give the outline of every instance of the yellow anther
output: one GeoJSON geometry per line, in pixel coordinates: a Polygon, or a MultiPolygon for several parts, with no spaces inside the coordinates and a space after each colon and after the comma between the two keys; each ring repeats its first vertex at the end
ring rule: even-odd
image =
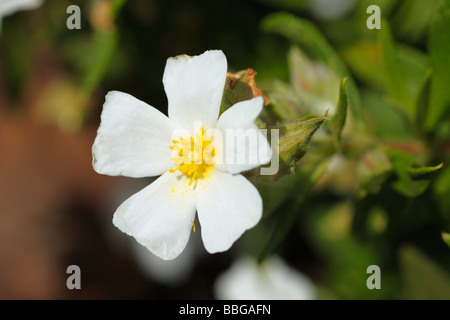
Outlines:
{"type": "Polygon", "coordinates": [[[215,152],[214,146],[210,144],[213,142],[205,137],[205,131],[202,126],[199,132],[188,139],[180,138],[179,141],[174,139],[171,141],[176,144],[170,147],[170,149],[178,151],[178,156],[171,159],[177,167],[168,171],[172,173],[178,170],[189,178],[189,186],[196,180],[206,177],[213,167],[213,163],[215,152]],[[207,154],[204,154],[207,148],[207,154]]]}

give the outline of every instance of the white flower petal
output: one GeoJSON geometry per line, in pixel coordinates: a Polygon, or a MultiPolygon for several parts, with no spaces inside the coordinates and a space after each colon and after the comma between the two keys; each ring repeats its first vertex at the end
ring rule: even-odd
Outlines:
{"type": "Polygon", "coordinates": [[[235,241],[242,235],[244,231],[251,228],[257,224],[262,215],[262,200],[256,188],[245,178],[241,175],[234,175],[216,170],[215,171],[205,186],[200,187],[204,189],[198,191],[197,205],[198,217],[201,227],[202,238],[206,249],[209,253],[214,253],[228,250],[235,241]]]}
{"type": "Polygon", "coordinates": [[[173,124],[171,120],[158,110],[126,93],[112,91],[107,94],[101,117],[101,123],[94,143],[92,148],[94,169],[99,173],[110,175],[122,175],[132,177],[146,177],[160,175],[175,165],[171,160],[171,134],[173,130],[173,124]]]}
{"type": "MultiPolygon", "coordinates": [[[[220,117],[217,124],[217,128],[221,130],[225,139],[224,154],[223,159],[228,171],[233,174],[252,169],[269,162],[272,156],[272,150],[265,135],[258,129],[254,122],[263,108],[263,97],[257,97],[250,100],[240,102],[234,105],[223,113],[220,117]]],[[[222,170],[223,166],[217,166],[222,170]]]]}
{"type": "Polygon", "coordinates": [[[176,258],[183,250],[186,246],[193,226],[191,221],[194,221],[195,215],[195,198],[192,193],[192,188],[187,186],[188,181],[179,174],[167,172],[141,191],[135,194],[127,200],[116,210],[113,220],[114,225],[122,231],[129,235],[134,237],[138,242],[146,247],[154,254],[165,260],[170,260],[176,258]]]}
{"type": "Polygon", "coordinates": [[[226,57],[221,50],[210,50],[198,56],[192,56],[182,55],[168,59],[166,65],[163,77],[163,82],[168,101],[168,113],[170,118],[178,123],[181,128],[192,130],[195,121],[201,121],[204,128],[210,128],[215,126],[218,116],[226,79],[227,67],[226,57]]]}

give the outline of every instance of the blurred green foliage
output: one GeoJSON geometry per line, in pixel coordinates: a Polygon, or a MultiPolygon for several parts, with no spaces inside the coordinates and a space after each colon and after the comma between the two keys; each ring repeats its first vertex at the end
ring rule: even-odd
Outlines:
{"type": "MultiPolygon", "coordinates": [[[[49,1],[29,20],[5,20],[0,40],[1,52],[11,105],[16,105],[28,81],[27,75],[57,72],[68,80],[71,90],[84,98],[70,101],[61,94],[61,112],[72,103],[82,119],[78,131],[92,123],[97,125],[104,94],[110,90],[120,90],[130,93],[164,111],[166,102],[161,82],[166,57],[181,54],[198,54],[208,49],[224,49],[232,72],[253,68],[257,71],[256,83],[270,101],[261,115],[261,126],[280,129],[281,170],[275,181],[249,175],[256,183],[264,200],[264,217],[259,225],[243,235],[242,248],[262,260],[275,251],[308,271],[320,288],[320,298],[357,299],[450,299],[449,285],[450,255],[449,241],[450,223],[450,83],[450,0],[375,0],[352,1],[353,7],[341,17],[326,20],[314,15],[310,8],[310,1],[283,0],[223,1],[114,1],[78,1],[83,13],[82,30],[68,31],[65,26],[65,2],[49,1]],[[366,287],[367,269],[371,264],[381,267],[382,290],[370,290],[366,287]],[[381,30],[368,30],[366,8],[373,4],[381,7],[381,30]],[[41,61],[44,66],[33,64],[33,58],[41,61]],[[297,248],[307,247],[308,254],[297,248]]],[[[224,92],[222,110],[249,96],[245,81],[224,92]]]]}

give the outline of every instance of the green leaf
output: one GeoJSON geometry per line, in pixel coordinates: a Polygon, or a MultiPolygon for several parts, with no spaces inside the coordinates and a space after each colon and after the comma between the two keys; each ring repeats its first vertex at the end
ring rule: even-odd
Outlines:
{"type": "Polygon", "coordinates": [[[403,298],[414,300],[446,300],[450,299],[450,282],[449,275],[435,263],[416,249],[410,246],[406,246],[400,250],[400,260],[403,284],[403,298]]]}
{"type": "Polygon", "coordinates": [[[428,175],[435,172],[439,170],[443,167],[443,163],[440,164],[435,166],[421,167],[417,168],[411,167],[407,168],[407,172],[409,173],[412,178],[419,178],[423,176],[428,175]]]}
{"type": "Polygon", "coordinates": [[[430,98],[429,105],[425,121],[425,129],[431,131],[442,118],[449,112],[450,106],[450,91],[448,87],[450,82],[450,20],[450,0],[442,0],[438,9],[431,23],[429,30],[428,44],[430,55],[430,63],[433,70],[431,78],[430,98]]]}
{"type": "Polygon", "coordinates": [[[113,0],[111,4],[111,15],[113,19],[116,17],[124,5],[126,4],[127,0],[113,0]]]}
{"type": "Polygon", "coordinates": [[[411,114],[414,105],[413,96],[409,94],[406,81],[407,77],[403,74],[403,70],[400,66],[397,56],[397,49],[392,36],[389,25],[387,21],[382,22],[383,27],[379,31],[379,36],[378,40],[380,45],[382,56],[382,60],[384,71],[387,77],[386,76],[387,84],[386,82],[387,89],[391,97],[397,101],[403,108],[411,114]]]}
{"type": "Polygon", "coordinates": [[[263,31],[268,32],[277,33],[285,37],[292,42],[300,45],[307,53],[310,56],[320,60],[336,68],[342,73],[346,68],[340,61],[333,49],[317,28],[310,22],[287,13],[280,12],[271,14],[263,19],[261,25],[263,31]]]}
{"type": "Polygon", "coordinates": [[[392,171],[392,165],[388,157],[381,149],[377,148],[367,150],[364,154],[362,154],[357,166],[358,174],[359,178],[359,182],[361,186],[360,191],[360,195],[363,196],[369,193],[377,193],[381,189],[382,185],[392,171]]]}
{"type": "Polygon", "coordinates": [[[441,235],[443,240],[447,245],[450,249],[450,233],[442,232],[441,235]]]}
{"type": "Polygon", "coordinates": [[[407,1],[400,1],[399,6],[395,13],[394,17],[392,18],[393,24],[393,28],[398,36],[402,38],[407,38],[408,40],[416,42],[422,39],[426,36],[427,29],[439,2],[439,0],[411,0],[407,1]]]}
{"type": "Polygon", "coordinates": [[[299,45],[308,55],[316,60],[324,62],[326,66],[335,72],[340,77],[348,77],[348,86],[347,91],[353,93],[348,95],[349,105],[355,120],[358,122],[360,119],[360,102],[358,92],[355,84],[348,70],[332,47],[313,23],[287,13],[280,12],[271,14],[264,18],[261,23],[262,31],[276,33],[282,35],[290,41],[299,45]]]}
{"type": "Polygon", "coordinates": [[[356,77],[373,87],[384,89],[387,82],[386,77],[388,76],[381,69],[381,51],[379,43],[374,40],[364,39],[352,44],[341,51],[343,58],[356,77]]]}
{"type": "Polygon", "coordinates": [[[389,95],[392,101],[397,103],[394,107],[400,105],[404,108],[398,109],[410,115],[410,120],[418,117],[417,112],[418,99],[423,92],[424,86],[429,76],[428,65],[428,61],[426,55],[412,47],[400,44],[394,44],[392,36],[388,30],[380,30],[378,36],[378,41],[364,39],[353,44],[343,50],[341,54],[355,75],[357,77],[372,87],[386,91],[389,95]]]}
{"type": "Polygon", "coordinates": [[[403,151],[392,149],[387,149],[386,152],[392,162],[394,170],[398,178],[398,180],[393,183],[393,188],[400,193],[408,197],[416,197],[422,194],[426,190],[430,183],[430,174],[434,173],[443,167],[442,163],[436,166],[424,167],[415,167],[415,160],[413,156],[403,151]]]}
{"type": "Polygon", "coordinates": [[[340,89],[339,101],[337,107],[336,113],[334,115],[331,120],[331,128],[334,139],[339,143],[340,142],[341,134],[343,128],[345,124],[346,118],[347,113],[348,103],[346,88],[346,82],[347,78],[343,78],[341,82],[340,89]]]}
{"type": "Polygon", "coordinates": [[[416,100],[416,112],[415,121],[418,128],[423,128],[427,110],[430,93],[430,86],[432,70],[428,68],[422,81],[419,85],[416,100]]]}
{"type": "Polygon", "coordinates": [[[96,88],[107,73],[118,46],[118,38],[115,31],[110,31],[106,32],[98,32],[94,34],[93,43],[92,45],[93,49],[91,53],[92,57],[86,73],[82,81],[81,91],[84,95],[89,96],[96,88]]]}
{"type": "MultiPolygon", "coordinates": [[[[119,38],[117,30],[114,25],[113,27],[107,30],[101,30],[97,31],[93,34],[89,62],[82,80],[81,91],[85,96],[90,96],[92,92],[96,89],[108,72],[117,51],[119,44],[119,38]]],[[[112,0],[110,8],[110,12],[109,12],[111,20],[114,20],[122,8],[126,4],[126,0],[112,0]]]]}
{"type": "Polygon", "coordinates": [[[273,84],[272,89],[268,96],[271,102],[269,107],[273,112],[277,118],[283,121],[291,121],[299,117],[305,108],[301,104],[299,100],[292,87],[276,79],[273,84]]]}

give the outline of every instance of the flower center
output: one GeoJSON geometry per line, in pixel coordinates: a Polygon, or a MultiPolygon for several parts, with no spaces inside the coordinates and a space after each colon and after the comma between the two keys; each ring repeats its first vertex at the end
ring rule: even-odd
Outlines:
{"type": "Polygon", "coordinates": [[[190,180],[189,185],[191,185],[194,180],[201,179],[207,176],[211,171],[214,166],[215,149],[212,141],[205,136],[205,131],[203,127],[201,127],[199,132],[192,137],[192,136],[188,139],[181,138],[178,140],[171,140],[174,144],[169,148],[178,152],[178,156],[171,159],[177,167],[168,171],[172,173],[178,170],[188,177],[190,180]]]}

